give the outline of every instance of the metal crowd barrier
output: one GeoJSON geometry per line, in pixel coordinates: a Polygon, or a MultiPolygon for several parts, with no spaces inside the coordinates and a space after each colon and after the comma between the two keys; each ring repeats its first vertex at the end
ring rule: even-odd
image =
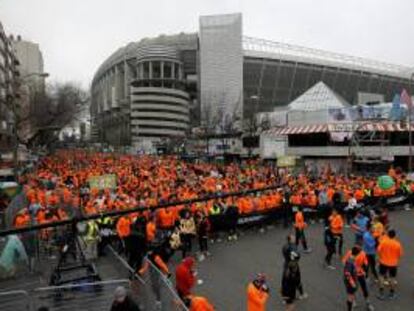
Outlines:
{"type": "Polygon", "coordinates": [[[144,260],[148,265],[146,272],[142,275],[136,274],[123,257],[118,254],[110,245],[109,248],[111,252],[118,260],[121,265],[129,272],[133,279],[131,286],[139,298],[139,303],[142,310],[149,311],[188,311],[188,309],[177,294],[174,287],[169,279],[155,266],[146,258],[144,260]]]}
{"type": "Polygon", "coordinates": [[[172,283],[152,262],[147,259],[145,260],[148,265],[148,269],[143,276],[145,283],[150,287],[152,291],[152,295],[150,296],[151,302],[153,302],[160,307],[158,310],[167,311],[188,311],[188,309],[178,295],[172,283]]]}
{"type": "Polygon", "coordinates": [[[127,289],[129,297],[136,301],[138,298],[131,289],[129,280],[125,279],[119,280],[112,280],[71,285],[46,287],[34,289],[31,293],[31,296],[33,304],[33,310],[36,310],[40,307],[47,307],[51,310],[62,311],[91,311],[110,310],[114,296],[114,291],[118,286],[122,286],[127,289]]]}
{"type": "Polygon", "coordinates": [[[32,301],[27,291],[21,290],[14,290],[12,291],[8,291],[0,292],[0,310],[5,311],[32,311],[32,301]]]}
{"type": "Polygon", "coordinates": [[[133,282],[127,279],[122,279],[118,280],[114,280],[61,286],[56,286],[37,288],[30,291],[18,290],[12,291],[0,292],[0,310],[5,311],[35,311],[42,307],[46,307],[52,311],[93,311],[110,310],[114,297],[114,291],[118,286],[122,286],[127,289],[128,296],[137,303],[140,298],[137,292],[133,287],[133,282]]]}

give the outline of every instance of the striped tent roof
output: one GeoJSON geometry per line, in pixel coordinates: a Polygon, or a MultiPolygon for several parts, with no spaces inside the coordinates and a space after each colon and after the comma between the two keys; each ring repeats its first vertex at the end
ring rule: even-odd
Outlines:
{"type": "MultiPolygon", "coordinates": [[[[330,124],[308,125],[298,126],[276,127],[263,132],[264,135],[273,136],[293,135],[298,134],[324,133],[325,132],[349,132],[355,130],[362,132],[369,132],[373,131],[382,132],[400,132],[409,131],[408,126],[403,126],[398,122],[368,122],[364,123],[334,124],[330,124]]],[[[412,123],[411,127],[411,131],[414,131],[414,126],[412,123]]]]}

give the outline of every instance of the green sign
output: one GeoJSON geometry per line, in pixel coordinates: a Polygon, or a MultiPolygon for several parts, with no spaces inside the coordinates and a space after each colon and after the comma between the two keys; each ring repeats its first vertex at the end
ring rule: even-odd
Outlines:
{"type": "Polygon", "coordinates": [[[90,178],[88,180],[90,188],[103,189],[115,189],[117,184],[116,178],[116,174],[107,174],[105,175],[88,177],[90,178]]]}
{"type": "Polygon", "coordinates": [[[292,167],[296,165],[296,157],[294,156],[281,156],[277,157],[277,166],[280,167],[292,167]]]}

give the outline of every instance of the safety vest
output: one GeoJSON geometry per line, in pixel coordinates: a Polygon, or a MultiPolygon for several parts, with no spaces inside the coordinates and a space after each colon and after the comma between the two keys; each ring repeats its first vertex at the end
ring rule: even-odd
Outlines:
{"type": "Polygon", "coordinates": [[[98,219],[97,222],[98,224],[103,225],[110,225],[112,223],[112,219],[109,217],[103,217],[105,218],[98,219]]]}
{"type": "Polygon", "coordinates": [[[407,193],[410,193],[411,191],[408,185],[409,184],[404,183],[402,184],[401,185],[401,189],[407,193]]]}
{"type": "Polygon", "coordinates": [[[217,205],[213,205],[210,209],[210,215],[219,215],[220,213],[220,209],[217,205]]]}
{"type": "Polygon", "coordinates": [[[97,239],[99,232],[98,224],[94,221],[88,221],[87,224],[86,229],[85,240],[92,241],[97,239]]]}

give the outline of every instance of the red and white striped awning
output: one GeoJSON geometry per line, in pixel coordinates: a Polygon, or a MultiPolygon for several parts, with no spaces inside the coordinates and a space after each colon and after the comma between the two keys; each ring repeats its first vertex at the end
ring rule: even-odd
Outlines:
{"type": "Polygon", "coordinates": [[[411,124],[411,128],[410,130],[408,124],[404,124],[403,127],[400,122],[375,122],[377,123],[371,122],[373,123],[365,123],[360,125],[357,129],[358,131],[367,132],[373,131],[386,132],[403,132],[411,130],[412,132],[414,129],[414,125],[411,124]]]}
{"type": "Polygon", "coordinates": [[[327,132],[328,130],[328,125],[326,124],[319,124],[321,125],[316,125],[296,126],[284,127],[272,128],[262,133],[266,135],[277,136],[286,135],[301,134],[320,133],[327,132]]]}
{"type": "MultiPolygon", "coordinates": [[[[271,136],[281,136],[285,135],[306,134],[316,133],[335,132],[350,132],[354,131],[363,132],[370,132],[374,131],[381,132],[404,132],[409,130],[408,125],[403,125],[399,122],[374,122],[358,123],[346,123],[310,125],[298,126],[276,127],[263,132],[264,135],[271,136]]],[[[414,131],[414,126],[412,123],[411,127],[411,131],[414,131]]]]}

